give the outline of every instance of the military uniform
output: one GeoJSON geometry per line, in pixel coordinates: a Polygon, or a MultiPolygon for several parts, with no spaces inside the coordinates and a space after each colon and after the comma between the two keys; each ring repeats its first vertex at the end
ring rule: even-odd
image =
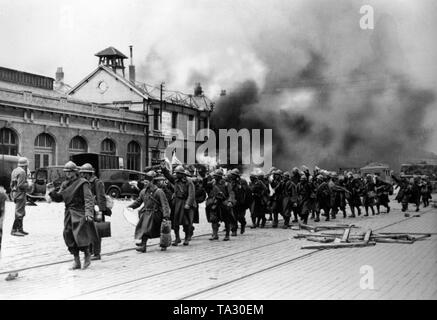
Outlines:
{"type": "Polygon", "coordinates": [[[235,169],[230,172],[233,176],[231,183],[231,187],[235,195],[235,205],[233,206],[233,210],[235,217],[235,223],[231,227],[232,235],[237,236],[238,224],[239,222],[241,227],[239,232],[244,235],[246,223],[245,215],[247,210],[249,206],[248,204],[249,188],[248,184],[245,180],[240,178],[238,169],[235,169]]]}
{"type": "Polygon", "coordinates": [[[11,197],[15,204],[15,218],[12,229],[11,235],[22,236],[29,234],[23,230],[23,221],[26,214],[25,208],[26,204],[26,193],[29,187],[27,180],[27,176],[26,167],[28,163],[26,158],[19,158],[19,166],[12,171],[11,176],[11,181],[10,185],[11,189],[11,197]]]}

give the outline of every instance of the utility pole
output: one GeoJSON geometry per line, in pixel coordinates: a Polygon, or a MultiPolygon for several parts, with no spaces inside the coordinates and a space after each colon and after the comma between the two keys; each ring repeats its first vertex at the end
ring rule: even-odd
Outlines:
{"type": "Polygon", "coordinates": [[[146,100],[147,99],[143,98],[143,113],[145,116],[145,150],[145,159],[146,167],[149,166],[149,105],[146,100]]]}
{"type": "Polygon", "coordinates": [[[165,83],[166,82],[162,82],[160,85],[160,123],[162,127],[162,120],[163,104],[163,91],[165,83]]]}

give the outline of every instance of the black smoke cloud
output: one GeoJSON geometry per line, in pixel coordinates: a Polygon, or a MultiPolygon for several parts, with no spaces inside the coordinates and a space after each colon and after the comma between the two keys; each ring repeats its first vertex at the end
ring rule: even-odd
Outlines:
{"type": "MultiPolygon", "coordinates": [[[[268,68],[265,86],[261,89],[253,80],[243,82],[230,90],[228,95],[218,100],[211,121],[214,128],[263,129],[269,128],[273,130],[273,165],[286,169],[305,164],[309,166],[316,165],[330,169],[362,166],[373,161],[387,163],[396,170],[404,160],[429,156],[421,148],[428,143],[432,130],[425,125],[425,120],[431,108],[435,106],[435,93],[429,88],[415,84],[405,72],[406,60],[399,44],[396,22],[387,14],[377,15],[376,30],[367,32],[361,30],[348,19],[337,21],[338,11],[319,1],[313,1],[301,10],[307,14],[314,17],[312,28],[298,32],[279,31],[280,44],[271,41],[266,33],[261,33],[260,38],[266,40],[262,45],[256,41],[254,49],[268,68]],[[337,31],[334,35],[325,34],[330,31],[337,31]]],[[[341,1],[336,8],[348,12],[356,11],[357,6],[341,1]]]]}

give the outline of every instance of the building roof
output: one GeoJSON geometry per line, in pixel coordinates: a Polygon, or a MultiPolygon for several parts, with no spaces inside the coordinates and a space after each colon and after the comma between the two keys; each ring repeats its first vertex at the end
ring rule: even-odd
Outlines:
{"type": "Polygon", "coordinates": [[[114,56],[124,58],[129,58],[126,56],[118,50],[116,48],[112,47],[109,47],[95,54],[95,56],[101,57],[102,56],[114,56]]]}
{"type": "Polygon", "coordinates": [[[372,163],[371,163],[361,168],[361,170],[369,169],[382,168],[388,168],[390,167],[386,164],[374,162],[372,163]]]}
{"type": "MultiPolygon", "coordinates": [[[[102,64],[100,64],[97,68],[67,92],[67,94],[72,94],[84,84],[100,70],[103,70],[114,77],[127,87],[131,89],[145,99],[160,101],[160,92],[158,88],[139,82],[134,83],[122,76],[116,73],[110,68],[102,64]]],[[[169,91],[165,90],[163,94],[163,101],[170,103],[179,105],[203,111],[212,111],[213,102],[210,99],[203,95],[196,96],[174,91],[169,91]]]]}

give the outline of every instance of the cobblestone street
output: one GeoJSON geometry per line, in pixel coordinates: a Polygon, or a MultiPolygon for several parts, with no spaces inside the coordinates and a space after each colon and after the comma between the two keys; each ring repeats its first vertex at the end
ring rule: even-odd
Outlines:
{"type": "Polygon", "coordinates": [[[93,262],[88,270],[69,270],[71,259],[62,239],[63,205],[40,202],[34,207],[27,207],[25,229],[31,234],[26,237],[12,237],[9,233],[13,218],[13,203],[7,203],[1,264],[0,299],[437,299],[437,208],[421,209],[419,217],[414,217],[414,211],[409,218],[401,214],[398,203],[390,202],[393,208],[390,213],[367,217],[349,218],[316,223],[320,225],[343,223],[351,223],[361,228],[353,229],[353,233],[360,233],[370,229],[381,232],[419,232],[434,233],[430,238],[410,244],[378,243],[372,247],[323,250],[301,250],[301,246],[316,243],[301,239],[296,239],[292,236],[307,231],[277,228],[273,229],[270,222],[262,229],[247,229],[246,234],[231,238],[230,242],[208,241],[211,227],[206,223],[203,206],[201,212],[201,223],[196,225],[195,236],[189,246],[170,247],[166,252],[161,252],[157,245],[158,239],[151,240],[147,253],[141,254],[134,251],[133,226],[128,224],[122,216],[122,208],[128,205],[129,201],[117,201],[112,219],[112,237],[103,240],[102,261],[93,262]],[[360,280],[363,275],[360,271],[363,266],[370,266],[374,273],[374,289],[361,289],[360,280]],[[19,277],[12,281],[3,281],[8,272],[19,271],[19,277]]]}

